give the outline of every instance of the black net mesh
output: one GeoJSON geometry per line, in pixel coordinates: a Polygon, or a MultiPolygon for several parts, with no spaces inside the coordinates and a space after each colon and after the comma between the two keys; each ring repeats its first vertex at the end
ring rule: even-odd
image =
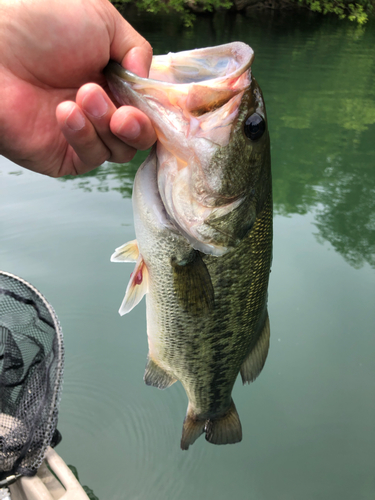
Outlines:
{"type": "Polygon", "coordinates": [[[0,481],[12,474],[34,475],[41,463],[46,449],[50,444],[56,429],[63,370],[63,345],[62,332],[56,315],[52,307],[34,287],[25,281],[8,273],[0,271],[0,481]]]}

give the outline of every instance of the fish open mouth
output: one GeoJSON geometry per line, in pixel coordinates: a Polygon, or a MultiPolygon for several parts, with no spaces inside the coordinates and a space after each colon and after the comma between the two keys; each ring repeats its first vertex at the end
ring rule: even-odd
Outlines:
{"type": "Polygon", "coordinates": [[[157,176],[158,188],[162,201],[169,216],[194,248],[209,254],[220,255],[228,251],[226,247],[215,243],[216,236],[208,236],[206,221],[215,210],[216,216],[223,216],[236,208],[241,201],[238,196],[228,201],[218,187],[221,181],[219,171],[214,182],[207,180],[211,162],[217,150],[229,144],[233,125],[236,121],[243,94],[251,86],[251,66],[254,56],[252,48],[240,41],[219,46],[167,54],[153,57],[149,78],[142,78],[126,70],[114,62],[110,62],[104,70],[111,91],[119,103],[137,107],[149,117],[155,129],[158,138],[157,151],[158,172],[157,176]]]}
{"type": "Polygon", "coordinates": [[[169,109],[173,107],[179,109],[186,115],[196,117],[219,108],[233,97],[249,86],[249,76],[248,72],[254,57],[254,52],[249,46],[241,42],[235,42],[219,46],[167,54],[153,57],[150,71],[149,78],[142,78],[126,70],[111,60],[104,71],[112,91],[117,100],[123,104],[134,105],[146,113],[154,123],[157,132],[159,121],[152,111],[151,100],[169,109]]]}
{"type": "Polygon", "coordinates": [[[150,74],[150,78],[155,80],[179,84],[190,83],[197,83],[209,80],[217,80],[217,85],[229,77],[234,78],[242,75],[250,66],[252,62],[254,54],[251,48],[240,41],[215,47],[205,48],[158,56],[153,58],[150,74]]]}

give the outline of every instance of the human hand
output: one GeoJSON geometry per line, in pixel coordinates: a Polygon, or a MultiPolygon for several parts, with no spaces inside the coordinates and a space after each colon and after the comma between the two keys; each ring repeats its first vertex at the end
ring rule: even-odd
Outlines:
{"type": "Polygon", "coordinates": [[[150,121],[144,114],[135,108],[126,105],[117,109],[104,90],[108,90],[102,71],[111,57],[134,73],[146,77],[151,63],[152,49],[148,42],[131,27],[107,0],[27,0],[0,0],[0,51],[2,58],[0,65],[0,153],[18,164],[34,171],[55,177],[80,174],[90,171],[107,160],[115,162],[129,162],[138,149],[147,149],[155,142],[156,136],[150,121]]]}

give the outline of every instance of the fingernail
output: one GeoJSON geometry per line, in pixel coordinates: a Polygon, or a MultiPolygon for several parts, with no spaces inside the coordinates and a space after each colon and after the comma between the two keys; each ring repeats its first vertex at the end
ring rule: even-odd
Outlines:
{"type": "Polygon", "coordinates": [[[104,98],[101,94],[89,94],[83,99],[82,104],[83,109],[89,114],[96,118],[101,118],[106,113],[108,109],[108,105],[104,98]]]}
{"type": "Polygon", "coordinates": [[[139,136],[141,132],[141,128],[137,120],[134,118],[131,119],[127,118],[118,129],[118,135],[122,137],[123,139],[128,140],[133,140],[139,137],[139,136]]]}
{"type": "Polygon", "coordinates": [[[67,118],[66,117],[65,123],[69,128],[75,131],[79,131],[80,130],[84,127],[85,123],[85,119],[82,113],[76,108],[74,108],[70,113],[67,118]]]}
{"type": "Polygon", "coordinates": [[[152,49],[149,45],[148,48],[144,47],[134,47],[128,51],[122,61],[122,66],[135,74],[144,78],[148,78],[149,69],[152,57],[152,49]]]}

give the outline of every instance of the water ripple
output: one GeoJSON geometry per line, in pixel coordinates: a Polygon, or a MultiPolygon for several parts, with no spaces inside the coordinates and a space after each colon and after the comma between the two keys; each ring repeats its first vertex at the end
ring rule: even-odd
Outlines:
{"type": "Polygon", "coordinates": [[[113,366],[108,362],[101,362],[100,370],[93,368],[93,359],[76,355],[70,356],[66,369],[67,374],[63,390],[63,399],[60,415],[61,424],[68,429],[74,429],[74,435],[79,436],[79,440],[86,449],[88,454],[92,454],[92,449],[100,450],[95,461],[111,460],[111,480],[106,482],[107,499],[123,499],[125,486],[127,495],[132,499],[168,498],[183,499],[184,481],[176,481],[176,474],[183,469],[185,478],[194,473],[201,467],[202,459],[197,459],[202,453],[199,446],[195,445],[195,452],[183,453],[179,447],[183,420],[187,405],[187,400],[184,390],[179,383],[165,391],[145,386],[141,379],[121,380],[110,380],[113,372],[113,366]],[[108,377],[100,377],[100,371],[105,371],[108,377]]]}

